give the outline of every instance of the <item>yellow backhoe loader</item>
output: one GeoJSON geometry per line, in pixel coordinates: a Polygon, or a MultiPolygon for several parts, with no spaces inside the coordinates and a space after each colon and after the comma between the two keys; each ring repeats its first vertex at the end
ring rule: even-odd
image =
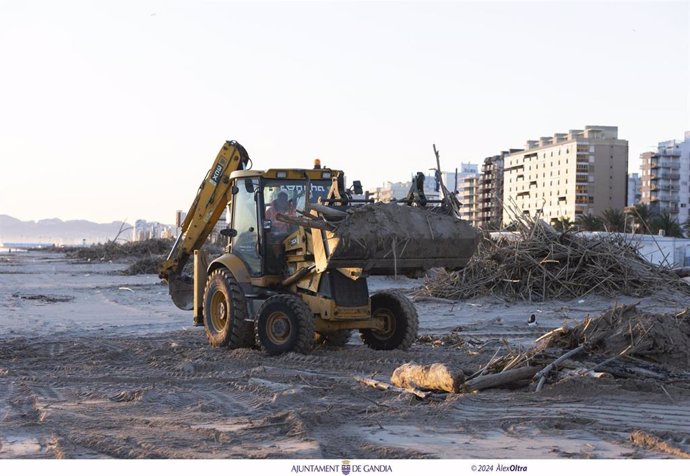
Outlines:
{"type": "MultiPolygon", "coordinates": [[[[329,168],[249,170],[250,159],[245,149],[236,141],[226,141],[202,183],[181,227],[181,232],[168,257],[161,266],[160,276],[167,281],[173,302],[182,309],[193,311],[195,325],[204,325],[211,346],[246,347],[258,345],[271,355],[292,351],[307,353],[317,340],[330,345],[344,345],[353,330],[359,330],[363,343],[376,350],[407,349],[417,337],[418,317],[414,305],[399,291],[381,291],[370,296],[366,277],[373,275],[419,275],[433,267],[459,269],[467,263],[477,246],[479,235],[468,223],[458,219],[456,198],[442,186],[445,197],[441,206],[430,207],[419,183],[401,203],[374,203],[367,199],[355,200],[345,187],[343,172],[329,168]],[[225,253],[210,263],[201,247],[226,209],[228,213],[228,228],[220,233],[231,238],[225,253]],[[186,274],[183,269],[191,257],[193,261],[193,275],[186,274]]],[[[361,184],[354,182],[354,191],[361,194],[361,184]]]]}

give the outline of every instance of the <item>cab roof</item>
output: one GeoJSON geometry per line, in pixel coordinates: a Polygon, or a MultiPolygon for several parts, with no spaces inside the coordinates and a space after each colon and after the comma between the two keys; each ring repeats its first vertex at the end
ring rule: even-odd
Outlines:
{"type": "Polygon", "coordinates": [[[264,170],[241,170],[235,171],[230,174],[230,179],[252,177],[258,177],[274,179],[299,180],[304,180],[306,175],[311,180],[320,180],[324,179],[329,180],[342,171],[326,168],[319,169],[272,169],[264,170]]]}

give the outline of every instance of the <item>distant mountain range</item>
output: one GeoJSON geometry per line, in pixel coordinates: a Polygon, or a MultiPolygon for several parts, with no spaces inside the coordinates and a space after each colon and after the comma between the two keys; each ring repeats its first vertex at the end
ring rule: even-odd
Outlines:
{"type": "MultiPolygon", "coordinates": [[[[102,242],[114,239],[118,233],[122,222],[102,223],[96,223],[85,220],[71,220],[65,221],[55,218],[36,221],[22,221],[7,215],[0,215],[0,243],[9,243],[80,244],[85,240],[87,244],[102,242]]],[[[120,236],[131,240],[132,233],[131,229],[120,236]]],[[[125,224],[125,228],[130,228],[131,224],[125,224]]]]}

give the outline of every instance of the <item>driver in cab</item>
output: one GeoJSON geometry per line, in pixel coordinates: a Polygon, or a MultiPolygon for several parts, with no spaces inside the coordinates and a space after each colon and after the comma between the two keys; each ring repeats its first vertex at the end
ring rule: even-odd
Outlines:
{"type": "Polygon", "coordinates": [[[277,195],[277,196],[267,207],[265,213],[265,218],[271,221],[271,233],[287,233],[290,229],[290,224],[280,221],[277,217],[279,213],[284,215],[295,216],[295,209],[294,202],[288,199],[288,195],[287,192],[281,190],[277,195]]]}

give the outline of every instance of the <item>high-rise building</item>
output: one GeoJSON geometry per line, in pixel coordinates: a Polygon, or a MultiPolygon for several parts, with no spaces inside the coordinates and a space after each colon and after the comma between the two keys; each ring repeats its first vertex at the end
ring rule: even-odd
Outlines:
{"type": "Polygon", "coordinates": [[[497,229],[501,228],[503,207],[503,188],[504,166],[505,158],[509,155],[519,152],[523,149],[511,149],[508,151],[503,151],[499,154],[494,156],[485,158],[481,168],[481,173],[479,178],[477,194],[477,213],[475,226],[485,229],[497,229]]]}
{"type": "Polygon", "coordinates": [[[648,152],[641,154],[642,163],[641,168],[642,175],[641,180],[641,202],[649,205],[652,210],[659,212],[666,209],[680,224],[684,224],[688,219],[690,207],[690,131],[686,131],[684,141],[671,140],[658,143],[657,152],[648,152]]]}
{"type": "Polygon", "coordinates": [[[618,138],[618,131],[616,126],[586,126],[584,130],[571,130],[567,133],[557,133],[552,136],[528,141],[524,150],[507,155],[504,160],[503,206],[503,225],[510,223],[514,213],[539,215],[549,223],[564,217],[574,221],[581,214],[599,214],[607,208],[623,209],[626,204],[628,149],[628,142],[618,138]]]}
{"type": "Polygon", "coordinates": [[[633,173],[628,175],[627,201],[626,205],[630,207],[640,203],[641,199],[641,179],[638,173],[633,173]]]}
{"type": "Polygon", "coordinates": [[[458,193],[461,204],[461,218],[462,218],[470,222],[473,226],[477,226],[478,198],[479,174],[472,174],[464,176],[462,183],[462,191],[458,193]]]}

